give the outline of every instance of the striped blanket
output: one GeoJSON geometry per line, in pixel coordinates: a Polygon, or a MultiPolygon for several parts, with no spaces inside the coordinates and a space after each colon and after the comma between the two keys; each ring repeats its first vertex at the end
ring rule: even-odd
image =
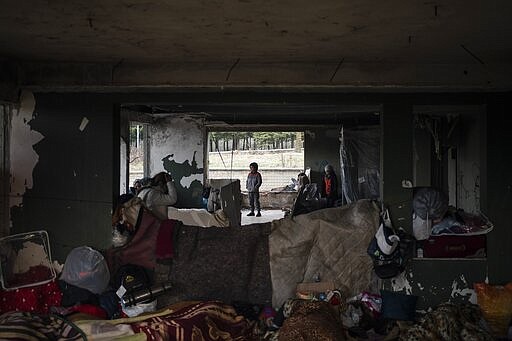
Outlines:
{"type": "Polygon", "coordinates": [[[87,340],[85,334],[72,323],[56,315],[52,315],[34,314],[26,312],[13,312],[0,315],[0,340],[32,340],[36,341],[43,340],[58,340],[62,341],[75,340],[87,340]]]}

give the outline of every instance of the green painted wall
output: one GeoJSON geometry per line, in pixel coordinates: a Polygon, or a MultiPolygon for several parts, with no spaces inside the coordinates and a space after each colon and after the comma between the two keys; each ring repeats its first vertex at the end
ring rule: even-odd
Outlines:
{"type": "MultiPolygon", "coordinates": [[[[461,270],[468,281],[488,274],[491,283],[503,283],[512,280],[512,269],[508,263],[512,255],[512,228],[509,214],[512,210],[512,187],[510,171],[512,165],[511,122],[506,94],[359,94],[257,94],[253,93],[193,94],[142,94],[36,93],[36,114],[29,127],[45,137],[33,147],[38,156],[38,161],[33,171],[34,184],[23,196],[23,205],[11,208],[12,233],[41,229],[49,230],[54,257],[62,263],[71,248],[82,245],[103,248],[110,244],[110,228],[112,201],[119,193],[119,115],[117,105],[128,102],[133,103],[191,102],[196,101],[205,104],[217,101],[241,101],[287,103],[323,102],[358,104],[384,104],[384,161],[384,196],[395,203],[405,200],[409,193],[398,185],[405,176],[410,176],[412,164],[401,153],[409,155],[409,130],[402,133],[402,129],[410,129],[409,117],[410,107],[417,104],[471,104],[486,105],[488,113],[486,127],[487,143],[482,153],[487,161],[482,167],[482,207],[496,227],[488,236],[489,255],[485,265],[470,269],[472,274],[467,276],[457,262],[446,261],[441,267],[438,262],[424,263],[415,269],[415,275],[446,282],[445,273],[461,270]],[[90,121],[82,132],[78,129],[85,116],[90,121]]],[[[338,164],[338,126],[318,131],[306,138],[306,146],[311,147],[313,152],[306,155],[306,165],[314,170],[313,178],[318,177],[324,160],[338,164]]],[[[436,295],[435,300],[447,298],[452,291],[436,295]]],[[[431,301],[428,288],[424,292],[426,302],[431,301]]]]}

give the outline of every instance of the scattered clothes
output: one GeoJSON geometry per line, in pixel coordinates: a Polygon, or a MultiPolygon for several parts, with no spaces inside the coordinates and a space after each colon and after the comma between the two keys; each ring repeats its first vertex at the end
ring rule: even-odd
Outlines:
{"type": "Polygon", "coordinates": [[[433,225],[431,235],[461,235],[465,236],[485,234],[493,230],[493,225],[485,216],[468,213],[461,210],[454,211],[450,211],[439,223],[433,225]]]}
{"type": "Polygon", "coordinates": [[[345,340],[345,335],[341,325],[341,321],[337,309],[327,302],[317,301],[294,300],[291,304],[292,305],[289,313],[289,317],[284,321],[283,325],[279,330],[279,341],[286,341],[313,340],[324,341],[328,341],[345,340]]]}
{"type": "Polygon", "coordinates": [[[400,340],[407,341],[416,340],[462,341],[471,340],[490,341],[494,339],[488,331],[481,326],[482,316],[481,311],[477,305],[467,304],[461,304],[443,303],[434,310],[426,314],[419,323],[406,330],[400,336],[400,340]]]}
{"type": "Polygon", "coordinates": [[[160,220],[159,220],[147,210],[143,208],[138,218],[134,219],[138,221],[140,218],[140,222],[135,226],[136,232],[131,240],[125,245],[121,247],[108,249],[105,256],[109,267],[110,273],[115,273],[119,267],[125,264],[134,264],[139,265],[148,269],[154,269],[156,262],[156,247],[160,224],[160,220]]]}

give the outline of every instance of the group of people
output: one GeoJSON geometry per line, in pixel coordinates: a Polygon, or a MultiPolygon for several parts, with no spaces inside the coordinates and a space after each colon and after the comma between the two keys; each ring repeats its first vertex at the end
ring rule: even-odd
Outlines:
{"type": "Polygon", "coordinates": [[[321,208],[337,206],[338,197],[338,181],[333,166],[328,164],[324,167],[324,171],[321,182],[319,187],[316,183],[311,183],[309,178],[306,173],[302,172],[298,174],[298,193],[296,197],[290,214],[293,216],[314,211],[321,208]]]}
{"type": "MultiPolygon", "coordinates": [[[[132,195],[141,198],[145,204],[158,218],[163,220],[167,219],[167,207],[176,204],[177,200],[177,191],[171,175],[166,172],[161,172],[150,178],[136,179],[131,189],[132,195]]],[[[261,174],[258,170],[258,165],[255,161],[249,165],[250,171],[246,180],[246,189],[248,193],[250,210],[247,216],[252,216],[261,217],[261,207],[259,191],[262,184],[262,178],[261,174]]],[[[338,180],[336,174],[332,165],[329,164],[324,167],[324,172],[321,183],[320,196],[325,199],[325,206],[330,207],[334,206],[338,197],[338,180]]],[[[299,188],[299,196],[304,190],[306,185],[310,183],[309,179],[305,173],[298,174],[299,188]]]]}
{"type": "MultiPolygon", "coordinates": [[[[259,198],[259,189],[262,183],[262,177],[258,170],[258,165],[255,161],[250,164],[250,171],[247,177],[246,184],[246,188],[248,192],[250,211],[246,216],[252,216],[261,217],[261,206],[259,198]]],[[[334,168],[331,164],[327,164],[324,168],[324,173],[322,177],[320,192],[320,197],[325,199],[325,207],[331,207],[335,206],[338,199],[338,180],[334,168]]],[[[305,173],[301,173],[298,175],[299,189],[299,197],[307,192],[309,193],[311,190],[310,186],[306,186],[310,183],[309,179],[305,173]]]]}

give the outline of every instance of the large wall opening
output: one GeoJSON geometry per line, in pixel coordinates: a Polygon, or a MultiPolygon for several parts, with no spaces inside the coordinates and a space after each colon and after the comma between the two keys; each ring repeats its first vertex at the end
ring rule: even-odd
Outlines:
{"type": "Polygon", "coordinates": [[[208,135],[208,150],[207,161],[208,167],[207,179],[239,179],[242,186],[243,192],[250,162],[256,162],[259,166],[259,171],[262,175],[263,181],[260,191],[274,191],[293,190],[298,173],[304,171],[304,133],[300,131],[210,131],[208,135]]]}

